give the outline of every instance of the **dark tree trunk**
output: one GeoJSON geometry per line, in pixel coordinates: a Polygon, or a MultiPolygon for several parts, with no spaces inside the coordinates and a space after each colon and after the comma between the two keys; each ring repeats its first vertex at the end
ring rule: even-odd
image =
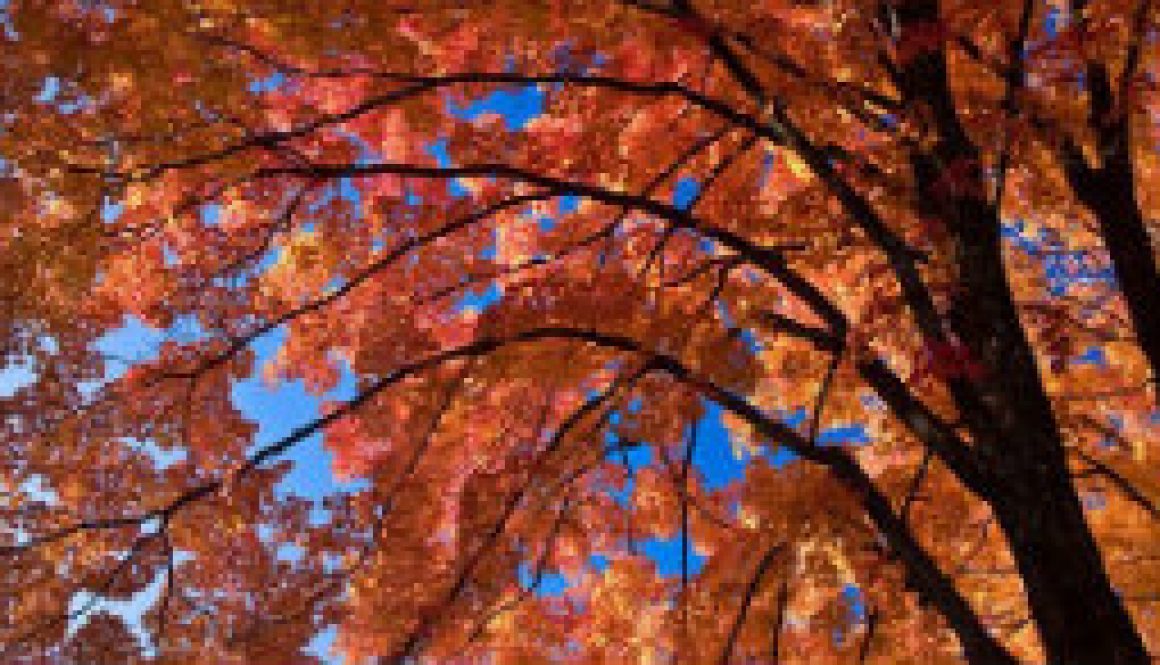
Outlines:
{"type": "MultiPolygon", "coordinates": [[[[1094,135],[1098,156],[1094,164],[1089,163],[1082,150],[1074,141],[1064,138],[1060,153],[1064,172],[1076,196],[1096,217],[1104,243],[1111,257],[1122,292],[1125,298],[1139,343],[1149,363],[1152,381],[1160,381],[1160,274],[1135,190],[1135,166],[1132,153],[1133,146],[1132,123],[1126,76],[1131,74],[1123,70],[1116,79],[1105,62],[1091,60],[1086,63],[1086,88],[1089,106],[1088,124],[1094,135]]],[[[1126,47],[1125,70],[1136,71],[1144,37],[1148,3],[1140,3],[1133,18],[1133,33],[1126,47]]],[[[1083,16],[1088,0],[1073,0],[1072,11],[1075,16],[1083,16]]]]}
{"type": "MultiPolygon", "coordinates": [[[[954,237],[960,288],[945,317],[946,327],[929,325],[924,328],[925,343],[963,345],[971,363],[983,368],[982,375],[949,377],[948,382],[959,411],[970,430],[983,478],[976,489],[990,504],[1006,538],[1025,587],[1030,613],[1051,665],[1146,665],[1150,661],[1141,637],[1111,583],[1068,470],[1064,442],[1033,351],[1024,330],[1004,266],[999,203],[988,199],[980,152],[961,125],[947,79],[945,52],[937,50],[919,55],[901,69],[897,80],[906,105],[925,111],[926,127],[937,140],[929,150],[916,150],[911,156],[922,215],[942,220],[954,237]]],[[[903,32],[936,24],[941,17],[938,0],[913,0],[893,6],[903,32]]],[[[1142,267],[1141,251],[1150,252],[1149,244],[1134,236],[1117,246],[1129,255],[1131,279],[1145,281],[1151,274],[1151,289],[1156,288],[1154,263],[1150,274],[1142,267]]],[[[1025,35],[1018,35],[1010,43],[1010,53],[1021,52],[1025,35]]],[[[1117,224],[1115,231],[1130,234],[1131,224],[1117,224]]],[[[930,305],[911,301],[911,309],[917,312],[930,305]]],[[[1017,86],[1020,78],[1013,75],[1007,85],[1017,86]]]]}
{"type": "Polygon", "coordinates": [[[1106,574],[1101,556],[1086,522],[1081,506],[1060,459],[1048,459],[1035,467],[1005,474],[991,502],[999,523],[1008,540],[1025,588],[1032,616],[1047,655],[1047,662],[1056,665],[1109,665],[1148,664],[1150,660],[1142,641],[1106,574]]]}
{"type": "Polygon", "coordinates": [[[1105,128],[1098,137],[1105,163],[1099,169],[1091,168],[1074,149],[1065,167],[1069,182],[1078,198],[1093,214],[1098,222],[1100,233],[1113,264],[1118,282],[1126,302],[1138,342],[1148,362],[1153,382],[1160,380],[1160,277],[1152,242],[1135,192],[1134,169],[1130,153],[1130,121],[1125,118],[1105,128]]]}
{"type": "MultiPolygon", "coordinates": [[[[828,182],[849,214],[884,251],[900,280],[902,293],[928,346],[961,346],[971,361],[985,369],[980,377],[971,372],[948,378],[948,385],[965,425],[970,429],[980,472],[971,487],[988,501],[1008,542],[1026,590],[1031,616],[1051,665],[1146,665],[1151,662],[1142,639],[1110,581],[1068,470],[1064,442],[1008,282],[1003,257],[998,201],[988,201],[980,154],[959,121],[957,108],[948,84],[945,49],[934,49],[918,53],[891,73],[915,124],[934,145],[912,151],[911,162],[918,188],[918,211],[922,217],[939,219],[955,240],[961,288],[944,318],[912,261],[869,205],[841,186],[824,159],[805,157],[819,177],[828,182]]],[[[1160,331],[1150,291],[1157,287],[1156,270],[1137,205],[1135,221],[1121,209],[1112,210],[1113,229],[1108,243],[1132,307],[1145,351],[1156,367],[1154,338],[1160,331]]],[[[904,528],[892,538],[894,547],[915,554],[906,563],[911,578],[955,626],[970,663],[1010,662],[1010,656],[983,630],[977,616],[933,563],[920,558],[921,547],[908,547],[904,528]]],[[[917,34],[941,23],[940,0],[909,0],[899,3],[882,3],[885,25],[917,34]]],[[[762,86],[718,35],[709,43],[738,81],[763,107],[766,101],[762,86]]],[[[888,509],[876,510],[873,488],[865,488],[866,505],[880,529],[892,525],[888,509]]],[[[1027,29],[1008,46],[1014,62],[1023,50],[1027,29]]],[[[842,463],[830,467],[857,489],[859,473],[842,474],[842,463]]],[[[786,126],[791,145],[800,147],[808,142],[786,126]]],[[[1013,94],[1021,79],[1014,68],[1007,80],[1013,94]]],[[[680,12],[692,12],[688,2],[675,2],[680,12]]],[[[1107,191],[1119,201],[1134,201],[1133,197],[1107,191]]]]}
{"type": "Polygon", "coordinates": [[[1112,260],[1118,282],[1126,301],[1138,342],[1149,364],[1152,382],[1160,382],[1160,272],[1157,268],[1151,240],[1139,208],[1130,192],[1123,192],[1123,184],[1101,187],[1092,210],[1096,212],[1103,238],[1112,260]]]}
{"type": "Polygon", "coordinates": [[[968,388],[979,397],[961,406],[981,411],[964,411],[971,423],[988,480],[983,491],[1005,535],[1025,587],[1030,610],[1049,662],[1054,665],[1144,665],[1151,662],[1142,640],[1110,580],[1069,473],[1063,441],[1035,357],[1020,320],[1003,265],[999,218],[994,208],[981,199],[962,199],[957,204],[961,269],[964,295],[951,307],[950,320],[953,330],[987,371],[968,388]]]}

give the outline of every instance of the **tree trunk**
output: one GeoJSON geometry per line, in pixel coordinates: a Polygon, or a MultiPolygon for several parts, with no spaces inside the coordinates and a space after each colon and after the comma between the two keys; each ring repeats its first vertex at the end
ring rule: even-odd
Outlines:
{"type": "Polygon", "coordinates": [[[1160,381],[1160,272],[1157,268],[1151,241],[1139,209],[1132,201],[1112,195],[1106,207],[1102,208],[1098,217],[1103,237],[1113,262],[1118,282],[1126,301],[1138,341],[1150,366],[1152,382],[1160,381]]]}
{"type": "MultiPolygon", "coordinates": [[[[926,49],[903,63],[895,77],[905,107],[931,142],[909,155],[918,191],[917,211],[922,218],[939,220],[954,237],[959,288],[944,318],[928,292],[918,286],[913,267],[891,246],[881,243],[902,283],[902,292],[928,347],[962,347],[971,366],[984,371],[961,371],[946,380],[962,420],[969,429],[983,478],[976,489],[992,507],[1023,579],[1031,615],[1051,665],[1145,665],[1150,662],[1144,643],[1110,581],[1069,473],[1064,442],[1004,266],[1000,202],[987,200],[991,182],[984,175],[982,155],[959,120],[957,104],[949,86],[945,49],[926,49]]],[[[1109,245],[1132,309],[1146,354],[1156,363],[1148,336],[1160,334],[1151,292],[1157,288],[1156,268],[1141,220],[1136,225],[1122,208],[1111,209],[1109,245]]],[[[884,25],[896,25],[903,37],[924,35],[943,18],[938,0],[911,0],[901,3],[884,3],[884,25]]],[[[1105,191],[1113,205],[1133,204],[1129,163],[1127,190],[1105,191]]],[[[1008,46],[1016,62],[1027,38],[1017,35],[1008,46]]],[[[971,663],[994,663],[986,653],[967,653],[971,663]]],[[[1014,69],[1008,81],[1013,95],[1021,79],[1014,69]]]]}
{"type": "Polygon", "coordinates": [[[1083,167],[1073,167],[1072,184],[1079,199],[1096,217],[1102,238],[1111,258],[1119,285],[1124,296],[1137,338],[1150,367],[1152,381],[1160,381],[1160,276],[1152,243],[1135,192],[1133,169],[1127,147],[1118,146],[1130,140],[1126,118],[1116,134],[1123,137],[1116,142],[1109,138],[1108,157],[1103,168],[1076,174],[1083,167]]]}
{"type": "MultiPolygon", "coordinates": [[[[1140,345],[1149,363],[1152,382],[1160,380],[1160,273],[1135,190],[1136,170],[1133,160],[1133,123],[1128,110],[1131,104],[1121,80],[1114,79],[1105,62],[1089,61],[1086,66],[1087,88],[1089,100],[1089,125],[1093,131],[1099,156],[1096,164],[1089,164],[1082,151],[1073,143],[1065,143],[1062,155],[1064,172],[1076,196],[1096,217],[1104,243],[1110,255],[1140,345]]],[[[1133,40],[1143,39],[1146,14],[1136,14],[1133,40]]],[[[1086,0],[1073,1],[1073,15],[1082,16],[1087,4],[1086,0]]],[[[1137,11],[1146,11],[1146,3],[1141,3],[1137,11]]],[[[1138,49],[1142,45],[1137,41],[1133,46],[1138,49]]]]}
{"type": "Polygon", "coordinates": [[[992,505],[999,523],[1007,538],[1025,588],[1030,609],[1047,656],[1047,662],[1056,665],[1107,665],[1148,664],[1150,660],[1142,641],[1105,571],[1102,558],[1086,522],[1082,508],[1061,459],[1053,456],[1034,467],[1007,474],[998,487],[992,505]]]}
{"type": "Polygon", "coordinates": [[[959,236],[964,293],[953,305],[950,318],[954,330],[987,371],[969,390],[980,398],[968,404],[984,410],[968,414],[988,478],[984,492],[1006,537],[1023,581],[1031,613],[1051,665],[1144,665],[1151,663],[1141,638],[1110,581],[1068,470],[1064,443],[1031,346],[1024,331],[1004,268],[997,212],[980,199],[959,200],[960,227],[968,231],[959,236]]]}

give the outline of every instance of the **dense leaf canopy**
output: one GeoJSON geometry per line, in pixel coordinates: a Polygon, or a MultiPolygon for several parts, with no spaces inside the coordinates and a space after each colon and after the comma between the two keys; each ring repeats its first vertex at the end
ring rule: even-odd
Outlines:
{"type": "Polygon", "coordinates": [[[311,640],[333,631],[332,655],[383,663],[1145,663],[1160,650],[1160,411],[1160,282],[1155,261],[1160,199],[1160,6],[1149,0],[423,0],[147,0],[9,0],[0,4],[0,374],[0,660],[6,663],[308,663],[311,640]],[[326,403],[283,439],[262,440],[234,398],[238,383],[259,376],[273,388],[299,381],[326,403]],[[299,496],[285,484],[289,454],[319,434],[344,485],[324,498],[299,496]],[[123,357],[106,341],[128,327],[162,330],[164,342],[144,357],[123,357]],[[726,479],[698,460],[710,445],[742,469],[726,479]]]}

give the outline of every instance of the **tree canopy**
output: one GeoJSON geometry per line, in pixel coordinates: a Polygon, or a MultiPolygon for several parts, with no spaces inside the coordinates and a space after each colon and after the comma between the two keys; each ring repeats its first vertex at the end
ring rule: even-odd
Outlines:
{"type": "Polygon", "coordinates": [[[423,0],[198,0],[10,0],[0,4],[0,403],[0,661],[18,663],[308,663],[320,632],[349,663],[976,663],[1143,664],[1160,651],[1160,410],[1160,283],[1156,259],[1160,204],[1160,6],[1150,0],[423,0]],[[299,382],[326,403],[283,438],[261,441],[233,391],[254,376],[274,387],[299,382]],[[321,435],[343,490],[312,499],[286,488],[287,453],[321,435]],[[146,357],[121,357],[106,341],[131,325],[161,331],[164,341],[146,357]],[[727,447],[741,470],[722,480],[698,460],[707,446],[727,447]],[[649,543],[671,543],[671,570],[661,571],[649,543]],[[119,599],[145,608],[138,620],[109,608],[119,599]]]}

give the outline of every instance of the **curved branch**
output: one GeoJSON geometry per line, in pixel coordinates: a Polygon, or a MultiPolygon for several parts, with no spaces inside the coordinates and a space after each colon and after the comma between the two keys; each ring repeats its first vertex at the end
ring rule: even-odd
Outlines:
{"type": "Polygon", "coordinates": [[[676,96],[735,125],[749,129],[761,137],[778,142],[778,134],[757,118],[733,108],[729,103],[702,93],[676,82],[647,82],[627,80],[609,76],[579,75],[570,73],[526,74],[507,72],[468,72],[441,76],[396,75],[392,80],[404,84],[402,88],[371,96],[343,111],[325,114],[290,129],[258,133],[219,149],[182,159],[158,163],[131,173],[110,172],[107,167],[73,164],[67,169],[73,173],[98,175],[119,183],[150,181],[170,171],[200,167],[256,149],[269,150],[289,141],[308,136],[317,131],[355,120],[367,114],[440,89],[459,85],[482,84],[534,86],[558,84],[602,89],[629,94],[656,97],[676,96]]]}
{"type": "MultiPolygon", "coordinates": [[[[845,449],[813,446],[799,433],[782,422],[767,415],[743,397],[698,375],[674,356],[651,350],[632,338],[592,330],[550,326],[526,330],[503,337],[486,337],[405,364],[371,382],[352,399],[342,403],[329,413],[295,429],[285,437],[260,448],[230,474],[186,491],[167,505],[154,509],[135,519],[138,523],[152,517],[167,520],[184,508],[223,489],[230,483],[238,481],[301,442],[361,408],[381,393],[405,380],[453,361],[485,356],[505,347],[550,340],[575,340],[640,356],[647,371],[660,371],[696,390],[749,423],[762,436],[779,443],[803,458],[826,467],[842,485],[859,500],[870,519],[902,561],[914,586],[922,598],[937,606],[959,638],[968,657],[983,659],[976,662],[1015,663],[1014,659],[991,635],[951,580],[924,550],[906,525],[894,512],[887,498],[845,449]]],[[[562,425],[556,436],[566,429],[562,425]]]]}
{"type": "MultiPolygon", "coordinates": [[[[480,177],[498,177],[538,186],[554,193],[579,195],[604,204],[639,210],[664,220],[678,228],[690,229],[720,244],[769,275],[812,309],[829,327],[828,331],[782,320],[786,330],[792,333],[801,333],[824,349],[832,351],[841,348],[841,342],[850,326],[845,314],[810,281],[790,267],[782,248],[759,245],[731,231],[713,226],[690,212],[645,196],[610,189],[597,185],[559,178],[504,163],[463,165],[456,167],[436,167],[387,162],[366,165],[352,164],[274,167],[258,170],[254,177],[363,178],[384,175],[408,175],[433,178],[480,177]]],[[[925,406],[879,358],[858,363],[859,372],[883,398],[895,414],[960,477],[968,488],[977,493],[986,485],[980,478],[976,460],[954,431],[925,406]]]]}

